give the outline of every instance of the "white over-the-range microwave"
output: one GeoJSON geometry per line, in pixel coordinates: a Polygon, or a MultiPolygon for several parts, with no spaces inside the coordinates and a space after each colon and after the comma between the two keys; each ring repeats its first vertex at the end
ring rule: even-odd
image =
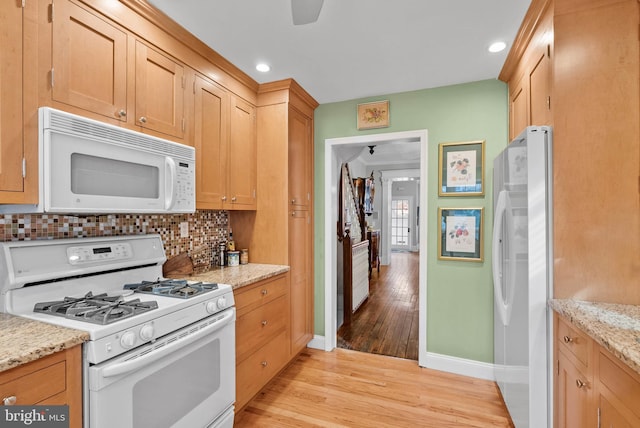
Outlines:
{"type": "Polygon", "coordinates": [[[88,214],[111,213],[191,213],[195,211],[195,149],[189,146],[101,122],[47,107],[40,107],[39,112],[39,201],[37,205],[0,205],[0,213],[84,213],[88,214]]]}

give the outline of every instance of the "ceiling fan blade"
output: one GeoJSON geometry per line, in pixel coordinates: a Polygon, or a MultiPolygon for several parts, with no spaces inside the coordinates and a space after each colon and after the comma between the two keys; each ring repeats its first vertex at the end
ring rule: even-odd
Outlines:
{"type": "Polygon", "coordinates": [[[293,21],[293,25],[302,25],[312,23],[318,19],[324,0],[291,0],[291,5],[293,21]]]}

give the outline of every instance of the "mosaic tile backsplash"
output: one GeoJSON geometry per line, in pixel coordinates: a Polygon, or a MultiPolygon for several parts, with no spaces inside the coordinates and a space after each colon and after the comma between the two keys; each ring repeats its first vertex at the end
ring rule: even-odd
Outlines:
{"type": "Polygon", "coordinates": [[[17,214],[0,216],[0,241],[37,240],[94,237],[149,234],[158,233],[162,238],[167,258],[186,252],[191,256],[194,266],[200,270],[211,265],[214,261],[215,250],[220,242],[226,241],[228,234],[228,211],[208,210],[199,210],[192,214],[130,214],[82,215],[22,214],[17,214]],[[179,226],[181,222],[187,222],[189,226],[189,237],[181,239],[179,226]]]}

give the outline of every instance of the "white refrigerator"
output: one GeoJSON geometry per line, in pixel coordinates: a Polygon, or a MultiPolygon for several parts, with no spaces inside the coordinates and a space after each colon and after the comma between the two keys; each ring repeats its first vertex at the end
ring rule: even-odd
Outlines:
{"type": "Polygon", "coordinates": [[[552,135],[550,127],[529,126],[495,158],[493,173],[493,203],[494,215],[492,249],[492,266],[494,289],[494,357],[495,377],[516,428],[532,428],[551,427],[552,412],[551,401],[552,392],[551,351],[551,315],[546,303],[552,294],[552,135]]]}

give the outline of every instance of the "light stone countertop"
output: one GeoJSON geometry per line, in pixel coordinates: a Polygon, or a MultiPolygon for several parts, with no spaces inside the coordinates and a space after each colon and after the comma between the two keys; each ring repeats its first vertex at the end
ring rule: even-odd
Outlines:
{"type": "Polygon", "coordinates": [[[287,272],[290,270],[289,266],[283,265],[262,264],[250,263],[244,265],[234,266],[216,267],[206,272],[192,275],[188,277],[189,280],[216,283],[230,284],[234,289],[287,272]]]}
{"type": "Polygon", "coordinates": [[[90,336],[86,332],[48,324],[9,314],[0,313],[0,372],[5,371],[49,355],[80,344],[87,340],[90,336]]]}
{"type": "Polygon", "coordinates": [[[617,357],[640,375],[640,306],[571,300],[552,299],[549,303],[551,308],[564,317],[617,357]]]}

